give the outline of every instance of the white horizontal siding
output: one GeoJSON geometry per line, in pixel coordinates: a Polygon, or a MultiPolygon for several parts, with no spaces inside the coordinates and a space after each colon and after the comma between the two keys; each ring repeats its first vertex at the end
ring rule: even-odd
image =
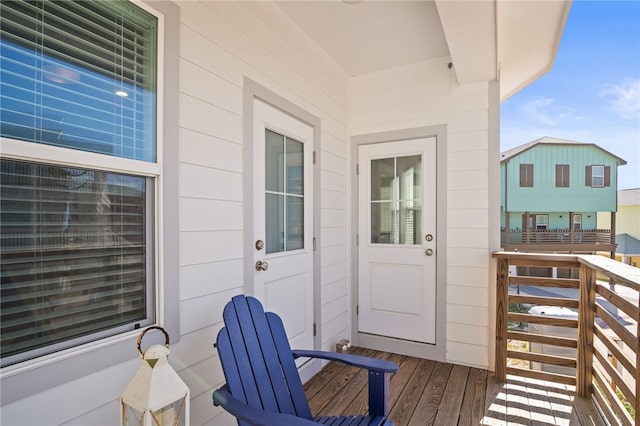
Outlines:
{"type": "Polygon", "coordinates": [[[485,332],[484,328],[480,326],[466,324],[452,323],[447,323],[447,336],[449,341],[466,344],[471,344],[477,346],[488,346],[488,336],[485,332]]]}
{"type": "Polygon", "coordinates": [[[205,134],[225,140],[240,143],[242,136],[242,121],[241,117],[225,109],[218,106],[186,94],[180,94],[180,127],[205,134]]]}
{"type": "Polygon", "coordinates": [[[180,92],[195,98],[208,102],[215,100],[214,105],[229,112],[238,116],[242,115],[242,91],[240,87],[220,77],[213,72],[206,69],[199,65],[182,58],[180,62],[180,71],[181,75],[180,86],[180,92]],[[203,80],[208,83],[202,84],[203,80]]]}
{"type": "Polygon", "coordinates": [[[489,281],[491,235],[489,205],[489,196],[491,168],[495,166],[489,154],[493,141],[489,142],[489,83],[484,83],[462,86],[458,85],[453,71],[447,67],[450,58],[409,65],[364,76],[354,78],[351,85],[352,101],[352,134],[359,135],[437,125],[447,125],[447,187],[439,187],[437,191],[447,191],[447,233],[439,238],[446,238],[447,252],[447,341],[446,354],[448,361],[488,368],[489,364],[490,308],[489,281]]]}
{"type": "Polygon", "coordinates": [[[242,146],[237,142],[226,141],[201,133],[192,130],[181,128],[179,132],[180,147],[179,154],[179,159],[181,163],[204,166],[229,171],[242,172],[242,146]]]}
{"type": "Polygon", "coordinates": [[[232,201],[192,198],[183,197],[179,202],[181,214],[180,219],[180,231],[186,232],[193,231],[239,230],[242,230],[242,203],[237,201],[232,201]]]}
{"type": "Polygon", "coordinates": [[[232,295],[243,292],[243,178],[243,81],[247,77],[321,119],[320,174],[321,201],[319,247],[322,259],[320,301],[322,320],[319,329],[324,341],[331,342],[346,336],[344,318],[348,318],[347,265],[347,159],[346,136],[347,80],[345,75],[273,4],[225,2],[181,2],[180,96],[180,258],[181,340],[178,344],[178,354],[188,357],[180,371],[192,390],[192,424],[225,425],[233,422],[227,414],[211,404],[211,391],[224,381],[213,342],[221,321],[222,308],[232,295]],[[334,258],[333,253],[343,254],[334,258]],[[197,355],[187,356],[192,351],[197,355]]]}
{"type": "Polygon", "coordinates": [[[346,212],[342,209],[332,209],[324,208],[322,212],[322,221],[323,227],[332,228],[346,228],[347,219],[346,212]]]}
{"type": "MultiPolygon", "coordinates": [[[[489,363],[489,355],[485,344],[477,344],[479,345],[448,340],[447,347],[447,358],[449,362],[474,367],[487,369],[485,368],[489,363]]],[[[470,337],[466,340],[474,340],[474,337],[470,337]]],[[[475,331],[482,331],[479,329],[475,331]]]]}
{"type": "Polygon", "coordinates": [[[242,258],[237,259],[223,260],[206,263],[190,265],[181,267],[180,274],[181,287],[180,296],[180,300],[186,300],[224,291],[234,288],[241,288],[243,283],[242,266],[242,258]],[[212,277],[220,277],[217,279],[212,279],[212,277]]]}
{"type": "MultiPolygon", "coordinates": [[[[140,361],[137,357],[131,361],[102,370],[44,392],[36,394],[13,403],[2,406],[1,415],[2,424],[10,426],[27,425],[39,426],[44,425],[60,425],[69,422],[73,424],[82,424],[81,419],[93,418],[96,423],[83,423],[99,426],[107,426],[119,423],[119,406],[115,403],[124,388],[139,367],[140,361]],[[96,409],[109,416],[96,418],[96,413],[90,413],[96,409]],[[115,409],[111,412],[102,409],[103,406],[108,404],[115,409]]],[[[132,353],[136,351],[135,347],[131,347],[132,353]]]]}

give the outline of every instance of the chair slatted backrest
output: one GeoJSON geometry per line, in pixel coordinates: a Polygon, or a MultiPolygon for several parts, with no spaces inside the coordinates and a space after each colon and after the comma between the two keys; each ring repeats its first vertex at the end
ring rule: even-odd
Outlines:
{"type": "Polygon", "coordinates": [[[274,412],[284,413],[308,419],[312,419],[310,410],[282,321],[279,316],[271,312],[265,313],[261,304],[257,299],[240,295],[235,297],[225,306],[223,314],[225,326],[219,333],[217,339],[217,346],[228,387],[233,396],[256,408],[274,412]]]}

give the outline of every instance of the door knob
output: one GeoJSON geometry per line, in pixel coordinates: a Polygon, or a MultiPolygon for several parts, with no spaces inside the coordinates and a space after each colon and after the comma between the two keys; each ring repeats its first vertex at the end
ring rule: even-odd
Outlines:
{"type": "Polygon", "coordinates": [[[256,271],[266,271],[268,268],[268,264],[266,261],[262,261],[260,260],[256,262],[255,267],[256,271]]]}
{"type": "Polygon", "coordinates": [[[427,249],[425,252],[426,256],[432,256],[433,254],[433,250],[431,249],[427,249]]]}

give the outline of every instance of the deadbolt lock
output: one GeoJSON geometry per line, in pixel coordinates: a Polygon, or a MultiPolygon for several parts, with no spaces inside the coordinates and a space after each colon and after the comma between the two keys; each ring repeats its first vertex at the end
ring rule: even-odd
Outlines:
{"type": "Polygon", "coordinates": [[[264,247],[264,242],[262,240],[258,240],[255,242],[255,246],[256,250],[262,250],[264,247]]]}
{"type": "Polygon", "coordinates": [[[425,240],[427,241],[431,241],[433,240],[433,236],[432,234],[428,234],[425,236],[425,240]]]}

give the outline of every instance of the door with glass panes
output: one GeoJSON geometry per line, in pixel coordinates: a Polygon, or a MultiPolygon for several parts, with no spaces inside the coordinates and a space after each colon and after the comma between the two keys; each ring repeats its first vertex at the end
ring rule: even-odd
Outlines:
{"type": "Polygon", "coordinates": [[[263,304],[266,311],[272,311],[281,316],[292,348],[313,349],[313,209],[312,178],[313,128],[305,123],[259,100],[254,100],[253,164],[254,204],[253,212],[254,238],[253,256],[254,294],[263,304]]]}
{"type": "Polygon", "coordinates": [[[422,138],[359,146],[358,154],[359,173],[358,178],[359,204],[358,255],[358,332],[431,344],[435,344],[436,308],[436,154],[436,138],[422,138]]]}

